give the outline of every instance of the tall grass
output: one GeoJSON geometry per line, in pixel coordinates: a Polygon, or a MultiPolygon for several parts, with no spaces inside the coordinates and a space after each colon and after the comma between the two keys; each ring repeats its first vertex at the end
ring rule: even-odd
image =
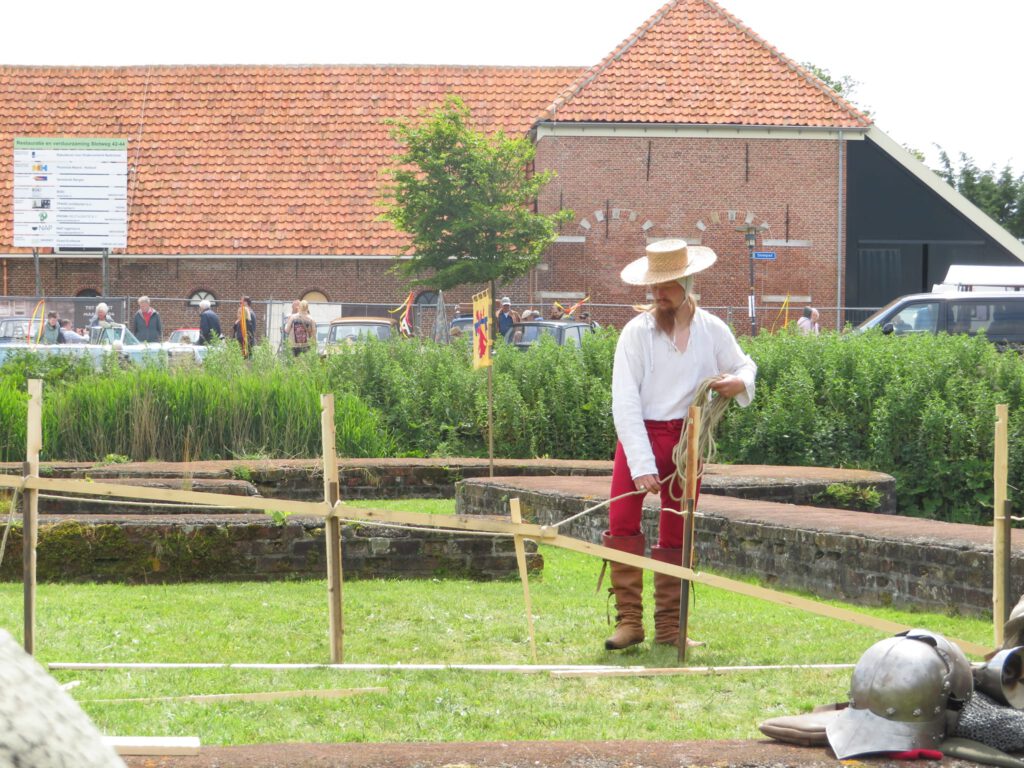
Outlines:
{"type": "MultiPolygon", "coordinates": [[[[448,345],[412,340],[362,342],[326,359],[275,357],[265,345],[257,348],[252,361],[243,360],[233,342],[213,349],[202,367],[188,369],[124,368],[109,362],[101,374],[52,367],[26,356],[0,369],[0,458],[19,461],[24,455],[25,376],[47,376],[44,400],[44,458],[94,460],[113,454],[167,460],[245,456],[306,457],[320,454],[319,394],[335,393],[338,449],[341,456],[479,456],[487,453],[487,375],[471,368],[468,338],[448,345]]],[[[900,511],[947,520],[981,522],[989,519],[994,405],[1009,403],[1011,443],[1024,440],[1024,363],[1016,352],[999,353],[985,339],[926,335],[896,338],[876,334],[803,336],[781,333],[740,340],[759,366],[757,394],[749,409],[732,408],[719,433],[720,461],[868,468],[895,475],[900,511]]],[[[559,347],[546,337],[526,354],[498,344],[493,371],[495,450],[497,457],[610,458],[615,439],[610,406],[610,378],[617,333],[608,330],[588,335],[581,350],[559,347]]],[[[1010,483],[1024,484],[1024,452],[1011,451],[1010,483]]]]}

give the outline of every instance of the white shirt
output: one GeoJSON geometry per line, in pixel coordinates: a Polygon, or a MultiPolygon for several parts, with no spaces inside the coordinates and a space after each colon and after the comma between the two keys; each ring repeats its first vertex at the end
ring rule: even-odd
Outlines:
{"type": "Polygon", "coordinates": [[[685,418],[698,388],[705,379],[725,373],[737,375],[744,383],[746,389],[734,398],[740,406],[748,405],[755,392],[756,364],[740,348],[728,326],[719,318],[698,308],[691,322],[689,341],[685,352],[679,352],[667,335],[659,330],[652,314],[646,311],[628,322],[622,331],[616,348],[612,380],[612,404],[615,427],[626,456],[633,478],[658,472],[644,420],[664,421],[685,418]]]}
{"type": "Polygon", "coordinates": [[[802,333],[806,335],[817,334],[819,331],[819,325],[807,317],[802,317],[797,320],[797,327],[800,331],[802,333]]]}

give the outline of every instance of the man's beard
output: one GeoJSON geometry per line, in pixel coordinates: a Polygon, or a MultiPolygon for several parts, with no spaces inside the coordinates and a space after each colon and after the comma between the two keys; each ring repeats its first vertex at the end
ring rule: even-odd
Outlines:
{"type": "Polygon", "coordinates": [[[656,305],[653,310],[654,318],[658,328],[670,337],[674,334],[676,319],[676,313],[679,307],[664,307],[656,305]]]}

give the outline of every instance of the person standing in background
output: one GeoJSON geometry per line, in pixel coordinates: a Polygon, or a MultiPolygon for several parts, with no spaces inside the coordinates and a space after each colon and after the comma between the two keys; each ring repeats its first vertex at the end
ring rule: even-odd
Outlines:
{"type": "Polygon", "coordinates": [[[162,339],[162,325],[159,313],[152,307],[148,296],[141,296],[138,300],[138,310],[133,317],[132,332],[140,342],[149,343],[160,343],[162,339]]]}

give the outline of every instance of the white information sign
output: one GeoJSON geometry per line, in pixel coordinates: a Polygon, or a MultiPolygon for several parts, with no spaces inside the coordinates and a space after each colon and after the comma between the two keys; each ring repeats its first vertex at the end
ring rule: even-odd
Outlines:
{"type": "Polygon", "coordinates": [[[14,145],[14,247],[88,248],[99,250],[127,247],[127,140],[107,138],[59,138],[15,137],[14,145]]]}

